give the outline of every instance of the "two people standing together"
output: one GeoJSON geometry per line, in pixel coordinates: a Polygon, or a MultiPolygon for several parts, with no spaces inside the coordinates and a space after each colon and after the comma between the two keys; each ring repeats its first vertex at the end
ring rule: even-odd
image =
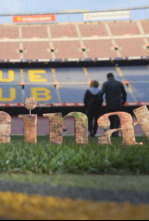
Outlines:
{"type": "MultiPolygon", "coordinates": [[[[97,81],[93,81],[92,80],[90,89],[87,90],[85,94],[84,101],[85,107],[87,112],[89,123],[89,131],[91,136],[95,136],[97,132],[98,126],[97,121],[100,116],[100,113],[102,108],[103,100],[103,96],[105,95],[106,97],[107,113],[116,112],[121,111],[127,99],[127,94],[123,85],[121,82],[117,81],[112,73],[108,73],[110,74],[107,74],[107,80],[103,85],[101,91],[99,88],[99,84],[97,81]]],[[[115,129],[120,127],[120,121],[118,117],[119,116],[114,115],[110,117],[111,124],[110,129],[115,129]]],[[[117,137],[118,136],[118,132],[115,132],[112,136],[117,137]]]]}

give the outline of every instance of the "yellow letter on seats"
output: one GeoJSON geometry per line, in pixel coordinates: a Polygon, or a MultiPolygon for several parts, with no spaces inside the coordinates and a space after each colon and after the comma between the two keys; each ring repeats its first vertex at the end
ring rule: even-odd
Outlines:
{"type": "Polygon", "coordinates": [[[43,79],[42,76],[42,74],[46,74],[46,71],[44,70],[29,70],[30,81],[33,82],[41,82],[39,83],[45,82],[43,83],[47,82],[47,79],[43,79]]]}
{"type": "Polygon", "coordinates": [[[16,89],[14,88],[10,88],[10,97],[8,98],[3,98],[3,90],[4,89],[0,88],[0,101],[6,102],[10,102],[15,100],[16,98],[16,89]]]}
{"type": "Polygon", "coordinates": [[[4,72],[0,71],[0,82],[6,82],[4,83],[9,82],[13,82],[14,80],[14,74],[15,76],[14,71],[10,70],[9,73],[9,78],[5,79],[3,77],[3,73],[4,72]]]}
{"type": "Polygon", "coordinates": [[[38,101],[48,101],[52,99],[52,97],[50,95],[51,91],[46,88],[32,88],[32,97],[33,97],[38,101]]]}

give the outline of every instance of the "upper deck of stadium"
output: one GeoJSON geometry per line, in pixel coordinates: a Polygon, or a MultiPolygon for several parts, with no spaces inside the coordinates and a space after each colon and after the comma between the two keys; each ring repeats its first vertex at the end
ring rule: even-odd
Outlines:
{"type": "Polygon", "coordinates": [[[133,59],[145,59],[149,57],[149,20],[138,20],[134,21],[115,21],[105,22],[83,23],[68,23],[46,24],[22,24],[0,25],[0,62],[40,62],[61,61],[96,60],[133,59]]]}

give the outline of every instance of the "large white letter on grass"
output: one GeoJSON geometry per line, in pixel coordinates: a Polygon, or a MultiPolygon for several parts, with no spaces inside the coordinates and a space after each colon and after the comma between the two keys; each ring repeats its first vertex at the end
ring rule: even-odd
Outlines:
{"type": "Polygon", "coordinates": [[[73,112],[71,113],[67,115],[66,115],[64,119],[71,117],[73,117],[75,120],[75,140],[76,144],[88,144],[88,119],[86,115],[82,113],[78,112],[73,112]]]}
{"type": "Polygon", "coordinates": [[[22,119],[23,119],[24,123],[24,142],[27,143],[36,144],[37,142],[37,115],[34,115],[30,112],[35,109],[37,105],[37,101],[34,98],[30,97],[31,98],[26,98],[26,101],[25,99],[24,104],[25,108],[29,110],[29,115],[19,115],[19,118],[22,119]]]}
{"type": "Polygon", "coordinates": [[[123,112],[114,112],[116,113],[111,113],[103,115],[103,116],[98,119],[98,125],[103,128],[106,129],[108,129],[110,127],[110,123],[109,116],[115,115],[119,116],[121,124],[121,128],[112,130],[110,130],[105,133],[100,137],[99,138],[98,143],[101,144],[112,144],[111,141],[111,137],[112,133],[120,130],[122,131],[123,139],[123,144],[126,145],[142,145],[142,143],[137,143],[135,138],[135,134],[133,124],[133,120],[131,115],[127,113],[123,112]]]}
{"type": "Polygon", "coordinates": [[[52,144],[62,144],[63,142],[63,126],[64,122],[62,116],[62,114],[60,113],[53,113],[49,114],[43,114],[43,116],[49,118],[49,124],[50,132],[49,137],[51,145],[52,144]]]}
{"type": "Polygon", "coordinates": [[[149,112],[147,106],[142,106],[142,107],[135,109],[134,112],[135,115],[138,120],[135,124],[135,125],[140,124],[146,135],[149,140],[149,112]]]}
{"type": "Polygon", "coordinates": [[[6,113],[1,111],[0,114],[0,143],[9,143],[11,140],[10,136],[11,134],[11,119],[10,115],[6,113]]]}

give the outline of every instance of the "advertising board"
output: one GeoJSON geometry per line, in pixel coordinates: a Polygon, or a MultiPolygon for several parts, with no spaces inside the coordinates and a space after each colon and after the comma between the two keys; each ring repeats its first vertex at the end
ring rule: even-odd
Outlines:
{"type": "Polygon", "coordinates": [[[55,22],[56,20],[56,15],[32,15],[28,16],[13,16],[13,23],[34,23],[49,22],[55,22]]]}
{"type": "Polygon", "coordinates": [[[128,10],[126,11],[118,11],[104,12],[100,12],[88,13],[84,13],[83,20],[86,21],[91,21],[106,20],[110,20],[125,19],[130,19],[131,15],[130,11],[128,10]]]}

